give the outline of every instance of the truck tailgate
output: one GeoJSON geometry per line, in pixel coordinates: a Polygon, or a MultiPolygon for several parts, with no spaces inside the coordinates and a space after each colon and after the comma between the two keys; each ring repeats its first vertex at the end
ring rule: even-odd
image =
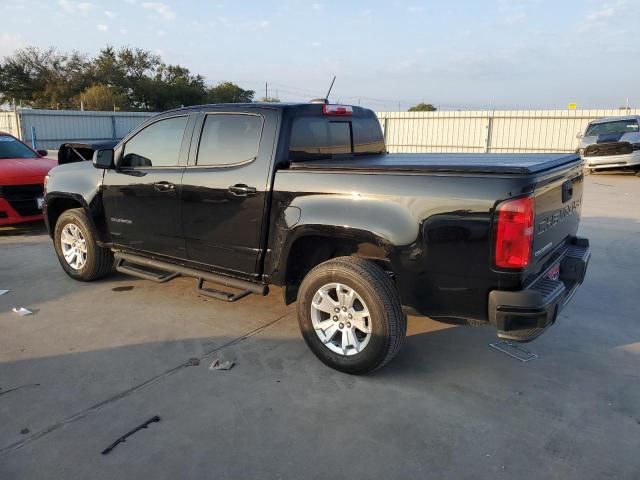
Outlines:
{"type": "Polygon", "coordinates": [[[569,237],[575,237],[579,226],[583,189],[583,180],[582,165],[569,165],[563,170],[554,172],[540,179],[535,187],[534,193],[535,211],[534,234],[532,249],[532,265],[535,269],[539,269],[551,255],[565,244],[565,240],[569,237]]]}

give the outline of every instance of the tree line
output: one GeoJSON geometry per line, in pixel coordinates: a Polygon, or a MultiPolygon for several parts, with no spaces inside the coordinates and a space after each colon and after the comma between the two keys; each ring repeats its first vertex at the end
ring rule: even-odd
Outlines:
{"type": "MultiPolygon", "coordinates": [[[[161,111],[182,106],[210,103],[231,103],[252,102],[256,93],[252,90],[246,90],[231,82],[223,82],[216,85],[207,85],[202,75],[192,73],[185,66],[165,64],[160,56],[143,49],[126,47],[118,49],[108,45],[94,57],[75,51],[71,53],[62,53],[53,48],[43,49],[29,47],[18,50],[0,62],[0,103],[18,104],[35,108],[54,108],[97,110],[108,110],[161,111]]],[[[279,101],[272,97],[266,101],[279,101]]]]}

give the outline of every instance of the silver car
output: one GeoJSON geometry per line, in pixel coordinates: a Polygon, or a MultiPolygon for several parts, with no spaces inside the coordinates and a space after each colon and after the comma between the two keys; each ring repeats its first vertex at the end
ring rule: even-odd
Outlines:
{"type": "Polygon", "coordinates": [[[577,137],[581,140],[578,151],[585,163],[585,168],[592,171],[611,168],[618,169],[622,168],[635,170],[640,176],[640,116],[620,116],[595,120],[590,122],[584,134],[579,133],[577,137]]]}

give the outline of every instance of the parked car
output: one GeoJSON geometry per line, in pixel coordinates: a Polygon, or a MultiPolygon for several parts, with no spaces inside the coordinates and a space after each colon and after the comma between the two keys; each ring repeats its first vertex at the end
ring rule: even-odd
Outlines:
{"type": "Polygon", "coordinates": [[[180,275],[198,278],[199,293],[232,302],[250,294],[267,295],[269,285],[282,286],[286,304],[297,301],[297,317],[305,341],[322,362],[342,371],[357,374],[373,371],[389,362],[398,351],[406,332],[406,311],[448,322],[493,325],[501,338],[529,342],[553,323],[583,280],[590,256],[589,241],[577,237],[583,189],[583,164],[578,155],[504,154],[387,154],[380,125],[373,112],[364,108],[324,104],[244,104],[199,106],[169,111],[146,121],[114,148],[94,151],[93,161],[58,166],[50,173],[45,196],[45,217],[62,269],[75,280],[92,281],[115,270],[162,283],[180,275]],[[208,289],[205,282],[221,286],[208,289]]]}
{"type": "Polygon", "coordinates": [[[34,150],[10,134],[0,132],[0,226],[10,225],[42,219],[43,197],[43,185],[45,176],[57,163],[54,159],[45,158],[47,150],[34,150]]]}
{"type": "Polygon", "coordinates": [[[595,171],[609,169],[631,169],[640,177],[640,116],[623,116],[600,119],[590,122],[584,133],[579,133],[577,137],[581,139],[578,152],[585,161],[585,166],[588,170],[595,171]]]}

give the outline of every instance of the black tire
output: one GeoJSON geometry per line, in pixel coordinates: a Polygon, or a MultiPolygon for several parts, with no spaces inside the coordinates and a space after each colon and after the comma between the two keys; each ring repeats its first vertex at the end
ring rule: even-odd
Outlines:
{"type": "Polygon", "coordinates": [[[396,287],[387,273],[375,263],[356,257],[338,257],[318,265],[307,274],[302,283],[299,291],[297,309],[298,322],[304,339],[314,354],[327,365],[342,372],[353,374],[367,374],[382,367],[392,360],[399,350],[406,334],[407,323],[396,287]],[[366,346],[359,353],[344,355],[336,353],[326,346],[316,333],[313,325],[311,309],[314,297],[320,288],[331,283],[340,283],[354,290],[366,304],[370,315],[371,336],[366,346]]]}
{"type": "Polygon", "coordinates": [[[92,281],[105,276],[113,271],[114,259],[112,252],[106,248],[99,247],[96,242],[96,237],[93,226],[91,222],[82,208],[77,208],[64,211],[57,220],[54,233],[54,247],[60,263],[62,267],[69,276],[80,281],[92,281]],[[61,238],[63,228],[69,224],[74,224],[79,228],[86,243],[86,263],[79,269],[73,268],[65,259],[63,252],[61,238]]]}

